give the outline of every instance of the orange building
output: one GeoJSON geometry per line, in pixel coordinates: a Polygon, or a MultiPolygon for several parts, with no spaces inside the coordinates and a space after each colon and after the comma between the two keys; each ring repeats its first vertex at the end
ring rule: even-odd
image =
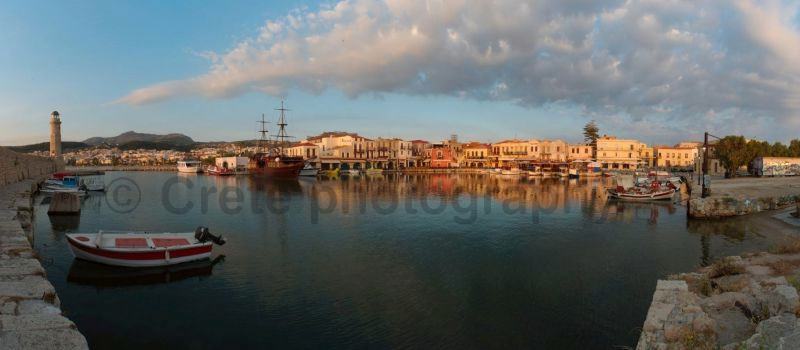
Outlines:
{"type": "Polygon", "coordinates": [[[453,151],[450,147],[445,147],[444,145],[440,145],[436,144],[438,145],[433,145],[433,147],[426,150],[427,159],[429,162],[429,168],[448,168],[459,167],[453,151]]]}

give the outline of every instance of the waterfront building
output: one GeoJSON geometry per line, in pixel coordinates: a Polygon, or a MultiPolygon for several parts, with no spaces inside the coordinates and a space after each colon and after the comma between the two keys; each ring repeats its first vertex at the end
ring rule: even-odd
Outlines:
{"type": "Polygon", "coordinates": [[[294,157],[301,157],[308,162],[314,166],[318,163],[319,159],[318,160],[320,147],[310,142],[306,141],[302,141],[292,145],[286,149],[287,155],[294,157]]]}
{"type": "Polygon", "coordinates": [[[671,146],[659,146],[655,148],[657,157],[657,167],[678,168],[691,168],[693,167],[700,150],[696,143],[690,143],[686,142],[671,146]]]}
{"type": "Polygon", "coordinates": [[[429,168],[458,168],[458,161],[455,155],[454,149],[444,144],[436,144],[426,150],[427,155],[426,160],[429,168]]]}
{"type": "Polygon", "coordinates": [[[649,166],[650,160],[653,156],[653,150],[645,144],[637,140],[629,139],[619,139],[614,136],[604,135],[597,140],[597,161],[601,163],[604,169],[636,170],[641,166],[649,166]]]}
{"type": "Polygon", "coordinates": [[[492,144],[492,152],[496,159],[496,165],[500,167],[505,167],[520,163],[521,162],[529,162],[536,161],[540,152],[539,142],[535,140],[530,141],[517,139],[511,139],[509,140],[505,140],[492,144]]]}
{"type": "Polygon", "coordinates": [[[423,140],[411,140],[411,162],[415,163],[411,166],[418,167],[422,167],[426,158],[426,150],[431,147],[431,143],[427,141],[423,140]]]}
{"type": "Polygon", "coordinates": [[[540,151],[538,158],[539,162],[566,162],[568,157],[568,145],[566,142],[556,139],[558,140],[544,140],[538,141],[538,144],[540,151]]]}
{"type": "Polygon", "coordinates": [[[581,161],[590,161],[594,159],[594,146],[590,145],[582,144],[571,144],[567,146],[568,148],[567,160],[571,162],[572,161],[580,160],[581,161]]]}
{"type": "Polygon", "coordinates": [[[491,165],[490,157],[492,152],[492,147],[488,144],[477,142],[470,142],[462,145],[462,156],[459,160],[460,167],[465,168],[479,168],[490,167],[491,165]]]}
{"type": "Polygon", "coordinates": [[[50,116],[50,146],[49,144],[50,152],[50,157],[59,158],[62,156],[61,129],[61,124],[60,115],[58,111],[53,111],[50,116]]]}

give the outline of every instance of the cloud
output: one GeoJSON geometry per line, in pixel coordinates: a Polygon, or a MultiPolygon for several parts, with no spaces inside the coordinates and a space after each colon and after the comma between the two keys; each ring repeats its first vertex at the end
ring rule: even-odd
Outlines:
{"type": "Polygon", "coordinates": [[[697,126],[736,129],[754,120],[762,123],[787,122],[797,128],[797,112],[800,107],[800,65],[800,34],[793,20],[798,17],[798,6],[777,1],[725,0],[695,1],[672,0],[608,1],[576,0],[525,1],[521,0],[428,0],[351,0],[311,10],[296,9],[284,17],[267,21],[255,37],[239,42],[229,52],[205,53],[212,63],[207,73],[184,80],[164,82],[136,90],[116,102],[139,105],[190,95],[224,99],[253,91],[282,96],[291,88],[317,93],[333,88],[355,98],[363,94],[447,95],[473,99],[510,101],[528,107],[545,107],[556,104],[574,105],[596,118],[621,115],[634,124],[646,119],[675,124],[674,128],[697,126]],[[729,114],[731,118],[710,117],[729,114]]]}

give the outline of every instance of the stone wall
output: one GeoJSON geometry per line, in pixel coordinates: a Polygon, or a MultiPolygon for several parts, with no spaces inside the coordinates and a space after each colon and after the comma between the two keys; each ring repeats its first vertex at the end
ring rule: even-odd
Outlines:
{"type": "MultiPolygon", "coordinates": [[[[800,286],[800,253],[777,254],[759,253],[724,258],[696,272],[670,276],[668,280],[659,280],[636,349],[720,349],[727,350],[750,349],[800,349],[800,298],[797,291],[800,286]]],[[[800,244],[792,247],[791,252],[800,251],[800,244]]]]}
{"type": "Polygon", "coordinates": [[[88,345],[85,338],[77,329],[73,322],[63,316],[60,307],[60,301],[52,284],[47,280],[45,271],[32,248],[31,243],[33,212],[33,196],[38,185],[38,180],[27,179],[0,187],[0,349],[87,349],[88,345]]]}
{"type": "Polygon", "coordinates": [[[0,187],[5,185],[10,184],[27,179],[36,179],[58,171],[63,170],[63,162],[51,159],[23,154],[18,153],[2,147],[0,147],[0,187]]]}
{"type": "Polygon", "coordinates": [[[792,194],[787,194],[780,196],[758,197],[751,198],[727,196],[723,197],[695,198],[694,196],[689,202],[689,216],[693,218],[716,218],[727,217],[751,214],[768,210],[774,210],[789,206],[800,200],[800,196],[792,194]]]}

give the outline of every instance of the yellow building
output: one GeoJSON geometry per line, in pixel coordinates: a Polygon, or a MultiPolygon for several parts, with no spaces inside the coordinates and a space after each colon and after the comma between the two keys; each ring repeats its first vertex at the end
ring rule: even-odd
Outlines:
{"type": "Polygon", "coordinates": [[[657,153],[657,166],[670,168],[673,167],[684,167],[689,168],[693,167],[700,151],[698,147],[693,147],[689,144],[683,144],[683,148],[680,144],[672,147],[657,147],[656,151],[657,153]]]}
{"type": "Polygon", "coordinates": [[[592,145],[576,144],[568,145],[568,150],[567,159],[568,161],[583,160],[590,160],[594,159],[593,152],[594,154],[594,148],[592,145]]]}
{"type": "Polygon", "coordinates": [[[490,167],[491,165],[490,157],[492,153],[492,149],[491,145],[478,142],[470,142],[462,145],[462,149],[461,158],[459,159],[460,167],[465,168],[479,168],[490,167]]]}
{"type": "Polygon", "coordinates": [[[653,154],[652,148],[637,140],[629,139],[619,139],[614,136],[605,135],[597,140],[597,161],[601,163],[604,169],[635,170],[642,166],[647,166],[653,154]]]}

